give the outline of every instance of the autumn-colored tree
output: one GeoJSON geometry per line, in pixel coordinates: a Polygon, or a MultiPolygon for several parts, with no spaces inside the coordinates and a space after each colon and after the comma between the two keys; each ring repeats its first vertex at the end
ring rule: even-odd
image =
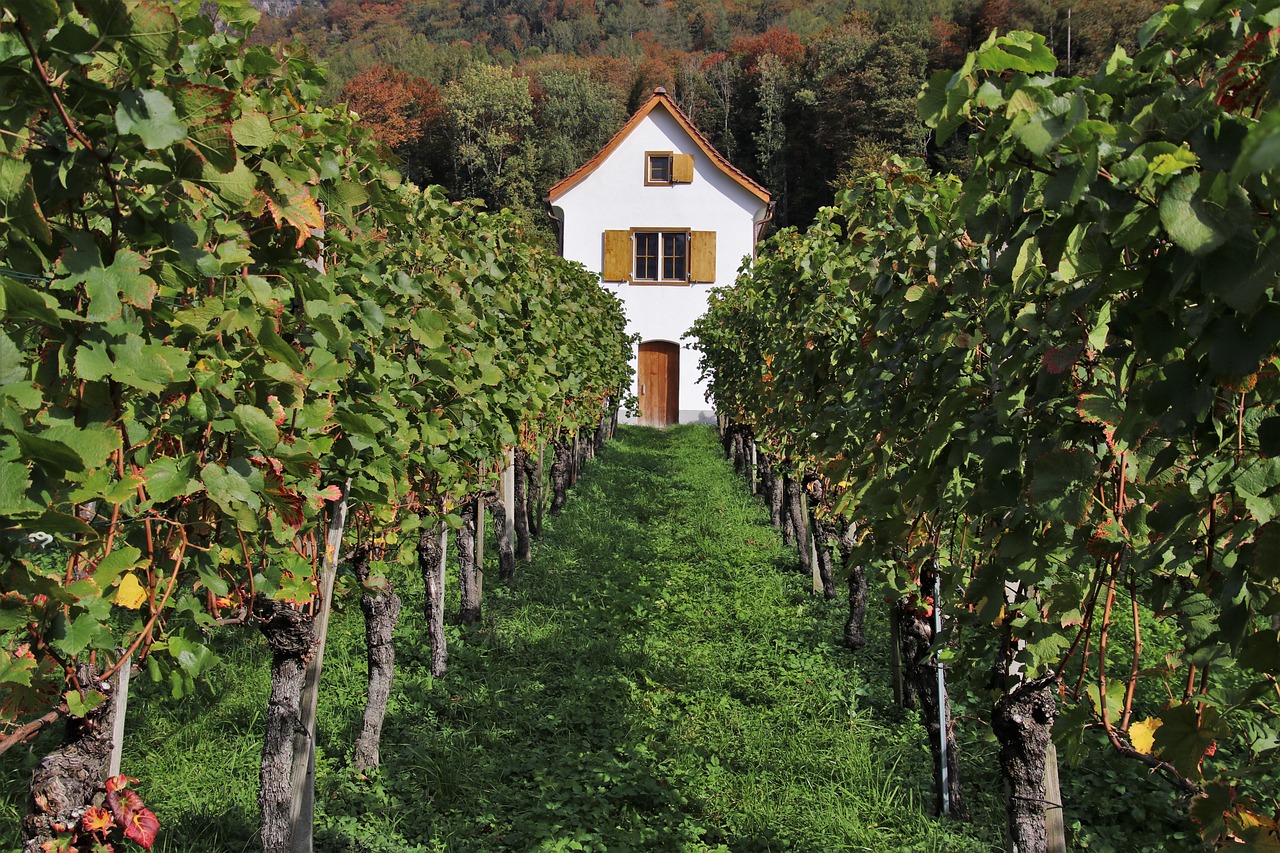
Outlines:
{"type": "Polygon", "coordinates": [[[805,48],[799,36],[784,27],[772,27],[758,36],[742,36],[733,41],[730,53],[739,58],[743,68],[748,74],[755,75],[761,58],[767,55],[775,56],[783,66],[789,67],[797,64],[805,57],[805,48]]]}
{"type": "Polygon", "coordinates": [[[343,96],[352,110],[360,116],[361,123],[370,129],[375,138],[393,150],[420,139],[434,123],[439,122],[443,114],[439,90],[425,79],[404,74],[386,65],[376,65],[352,78],[343,88],[343,96]]]}
{"type": "Polygon", "coordinates": [[[928,66],[930,70],[959,67],[968,51],[967,33],[955,20],[934,16],[930,24],[930,45],[928,66]]]}

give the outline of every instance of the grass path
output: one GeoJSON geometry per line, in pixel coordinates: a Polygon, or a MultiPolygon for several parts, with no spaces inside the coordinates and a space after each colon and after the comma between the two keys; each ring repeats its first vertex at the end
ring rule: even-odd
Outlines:
{"type": "MultiPolygon", "coordinates": [[[[467,631],[451,628],[450,674],[433,682],[421,633],[421,590],[412,577],[398,581],[406,604],[396,636],[399,669],[384,734],[382,771],[366,780],[345,769],[363,704],[363,628],[353,599],[336,621],[326,664],[321,718],[317,849],[377,851],[491,850],[990,851],[1001,841],[989,818],[977,827],[942,823],[925,815],[920,803],[929,799],[930,765],[919,727],[890,708],[882,640],[856,658],[836,645],[842,607],[813,599],[761,507],[722,459],[712,429],[688,426],[667,431],[629,428],[590,466],[510,590],[489,584],[482,627],[467,631]]],[[[177,703],[160,697],[132,705],[125,771],[137,776],[165,826],[157,850],[254,850],[256,764],[267,661],[256,636],[227,648],[219,693],[177,703]]],[[[7,772],[6,798],[17,793],[7,772]]]]}

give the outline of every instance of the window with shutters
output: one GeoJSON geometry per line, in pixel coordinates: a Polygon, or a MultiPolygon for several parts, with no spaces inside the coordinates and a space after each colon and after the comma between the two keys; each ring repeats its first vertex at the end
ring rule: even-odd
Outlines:
{"type": "Polygon", "coordinates": [[[604,260],[602,279],[606,281],[627,281],[637,284],[683,285],[693,283],[713,283],[715,279],[716,233],[709,231],[693,231],[686,229],[636,229],[630,230],[605,231],[603,236],[604,260]]]}
{"type": "Polygon", "coordinates": [[[645,186],[667,186],[691,183],[693,179],[693,155],[651,151],[645,153],[645,186]]]}

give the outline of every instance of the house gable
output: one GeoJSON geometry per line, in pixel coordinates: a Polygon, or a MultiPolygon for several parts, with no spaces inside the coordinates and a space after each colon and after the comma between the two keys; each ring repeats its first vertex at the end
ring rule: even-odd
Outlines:
{"type": "Polygon", "coordinates": [[[547,200],[553,206],[568,192],[597,170],[623,143],[643,121],[656,111],[670,116],[711,165],[729,179],[764,203],[769,204],[770,193],[732,164],[711,145],[662,87],[659,87],[640,109],[636,112],[597,154],[569,175],[551,187],[547,200]]]}

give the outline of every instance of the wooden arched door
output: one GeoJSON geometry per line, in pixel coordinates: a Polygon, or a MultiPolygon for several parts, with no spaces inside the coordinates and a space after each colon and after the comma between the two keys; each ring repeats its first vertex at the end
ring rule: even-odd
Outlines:
{"type": "Polygon", "coordinates": [[[664,427],[679,422],[679,345],[664,341],[651,341],[639,344],[638,367],[639,424],[649,426],[664,427]]]}

